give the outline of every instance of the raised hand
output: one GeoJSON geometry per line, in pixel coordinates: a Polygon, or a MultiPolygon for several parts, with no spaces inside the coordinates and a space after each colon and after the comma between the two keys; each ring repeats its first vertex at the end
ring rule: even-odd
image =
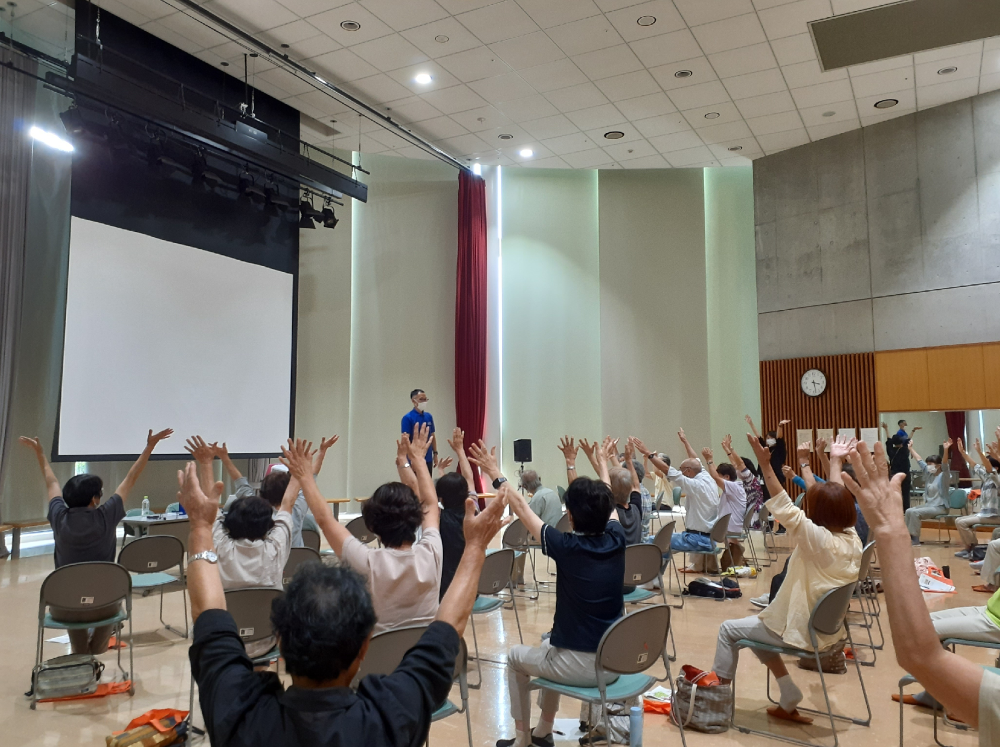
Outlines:
{"type": "Polygon", "coordinates": [[[287,446],[282,446],[282,457],[280,461],[287,466],[292,477],[301,482],[313,479],[313,464],[312,459],[314,452],[312,448],[312,443],[301,439],[288,439],[287,446]]]}
{"type": "Polygon", "coordinates": [[[438,458],[435,466],[443,472],[447,470],[449,466],[453,463],[453,459],[450,457],[444,457],[442,458],[438,458]]]}
{"type": "Polygon", "coordinates": [[[797,454],[800,464],[804,461],[808,461],[810,457],[812,443],[807,441],[800,444],[797,448],[797,454]]]}
{"type": "Polygon", "coordinates": [[[206,443],[201,436],[196,435],[186,440],[185,449],[197,463],[211,463],[215,457],[215,452],[212,446],[206,443]]]}
{"type": "Polygon", "coordinates": [[[840,433],[836,438],[830,449],[830,458],[843,460],[847,458],[849,451],[857,445],[857,438],[849,437],[840,433]]]}
{"type": "Polygon", "coordinates": [[[884,447],[880,442],[874,445],[874,459],[864,442],[859,442],[849,451],[849,459],[854,468],[855,480],[848,473],[842,476],[845,485],[857,500],[867,521],[876,534],[883,530],[904,529],[901,485],[906,477],[906,473],[898,473],[889,479],[887,462],[884,447]]]}
{"type": "Polygon", "coordinates": [[[731,455],[733,453],[732,444],[732,437],[729,433],[722,439],[722,446],[724,451],[727,455],[731,455]]]}
{"type": "Polygon", "coordinates": [[[195,462],[188,462],[183,470],[177,472],[179,490],[177,494],[177,499],[188,516],[192,526],[212,526],[218,513],[219,501],[224,486],[222,482],[214,482],[207,493],[203,490],[198,480],[195,462]]]}
{"type": "Polygon", "coordinates": [[[942,445],[945,450],[946,450],[950,449],[954,442],[951,438],[949,438],[944,441],[942,445]]]}
{"type": "Polygon", "coordinates": [[[678,436],[682,443],[687,444],[688,442],[683,428],[678,429],[678,436]]]}
{"type": "Polygon", "coordinates": [[[325,452],[339,441],[339,435],[335,435],[329,438],[325,438],[321,437],[321,442],[319,448],[320,451],[325,452]]]}
{"type": "Polygon", "coordinates": [[[911,435],[917,431],[919,430],[923,430],[921,426],[914,426],[911,431],[911,435]]]}
{"type": "Polygon", "coordinates": [[[705,458],[706,462],[710,462],[713,461],[713,453],[712,449],[708,447],[704,447],[701,451],[702,456],[705,458]]]}
{"type": "Polygon", "coordinates": [[[599,449],[599,445],[595,441],[592,445],[586,438],[580,438],[580,447],[591,462],[594,462],[595,453],[599,449]]]}
{"type": "Polygon", "coordinates": [[[410,439],[409,454],[411,462],[416,461],[426,461],[426,453],[431,443],[429,425],[425,423],[415,425],[413,437],[410,439]]]}
{"type": "Polygon", "coordinates": [[[571,437],[565,436],[560,439],[559,446],[559,450],[563,453],[565,458],[568,463],[575,463],[578,451],[578,447],[575,444],[575,440],[571,437]]]}
{"type": "Polygon", "coordinates": [[[464,449],[464,432],[459,428],[457,427],[453,429],[452,438],[447,440],[447,442],[452,449],[457,454],[461,454],[464,449]]]}
{"type": "Polygon", "coordinates": [[[652,453],[639,438],[635,437],[630,437],[629,441],[630,440],[637,451],[644,456],[648,457],[652,453]]]}
{"type": "Polygon", "coordinates": [[[625,447],[625,458],[627,463],[630,464],[634,461],[635,448],[633,442],[629,439],[627,439],[625,447]]]}
{"type": "Polygon", "coordinates": [[[617,446],[619,439],[615,438],[614,439],[609,435],[605,437],[602,446],[602,452],[606,459],[617,459],[617,446]]]}
{"type": "Polygon", "coordinates": [[[821,437],[817,437],[815,444],[815,448],[817,453],[825,453],[827,446],[827,442],[825,438],[821,437]]]}
{"type": "Polygon", "coordinates": [[[469,458],[472,463],[478,466],[488,475],[494,479],[501,475],[496,458],[496,446],[488,451],[484,442],[481,440],[469,447],[469,458]]]}
{"type": "Polygon", "coordinates": [[[795,474],[794,470],[790,466],[786,465],[782,465],[782,472],[786,479],[790,480],[795,474]]]}
{"type": "Polygon", "coordinates": [[[983,453],[980,439],[977,437],[974,441],[974,447],[977,452],[977,453],[981,454],[983,453]]]}
{"type": "Polygon", "coordinates": [[[19,442],[32,449],[38,455],[43,455],[44,452],[39,437],[25,437],[23,436],[19,438],[19,442]]]}
{"type": "Polygon", "coordinates": [[[472,546],[482,551],[486,549],[501,527],[501,516],[508,503],[509,496],[513,490],[508,483],[504,483],[499,490],[495,499],[489,501],[485,509],[476,515],[477,504],[471,497],[466,500],[466,510],[463,526],[466,547],[472,546]]]}
{"type": "Polygon", "coordinates": [[[888,431],[888,426],[884,421],[880,423],[881,428],[886,429],[884,430],[888,431]]]}
{"type": "Polygon", "coordinates": [[[402,460],[404,463],[408,461],[408,457],[410,442],[408,434],[403,433],[400,439],[396,441],[397,449],[397,461],[402,460]]]}
{"type": "Polygon", "coordinates": [[[779,422],[779,427],[782,426],[789,424],[791,421],[788,419],[784,419],[780,421],[779,422]]]}
{"type": "Polygon", "coordinates": [[[765,444],[761,444],[759,438],[747,433],[747,438],[762,471],[765,464],[770,465],[770,448],[765,444]]]}
{"type": "Polygon", "coordinates": [[[222,461],[229,456],[227,444],[224,441],[221,445],[217,442],[214,442],[208,445],[211,450],[213,458],[218,458],[222,461]]]}
{"type": "Polygon", "coordinates": [[[161,441],[170,437],[173,433],[173,429],[168,428],[154,434],[152,430],[149,430],[147,438],[147,448],[151,450],[161,441]]]}

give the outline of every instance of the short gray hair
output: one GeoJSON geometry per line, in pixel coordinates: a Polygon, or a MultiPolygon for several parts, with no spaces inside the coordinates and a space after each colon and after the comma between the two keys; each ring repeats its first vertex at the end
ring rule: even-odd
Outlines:
{"type": "Polygon", "coordinates": [[[538,490],[542,485],[541,479],[537,472],[533,470],[528,470],[523,472],[521,478],[521,483],[524,489],[532,493],[538,490]]]}

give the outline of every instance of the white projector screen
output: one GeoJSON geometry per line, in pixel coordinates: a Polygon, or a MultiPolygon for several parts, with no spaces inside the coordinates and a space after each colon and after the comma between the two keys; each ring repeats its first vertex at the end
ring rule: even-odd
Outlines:
{"type": "Polygon", "coordinates": [[[227,442],[230,454],[273,455],[291,432],[294,278],[291,274],[111,226],[72,217],[57,453],[59,459],[104,459],[134,455],[143,450],[148,429],[173,428],[176,434],[157,449],[156,456],[185,455],[184,439],[197,433],[210,441],[227,442]]]}

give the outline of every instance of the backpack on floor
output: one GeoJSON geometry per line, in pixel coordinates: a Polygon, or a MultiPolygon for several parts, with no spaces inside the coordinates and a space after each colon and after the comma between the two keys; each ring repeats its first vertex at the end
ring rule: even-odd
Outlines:
{"type": "Polygon", "coordinates": [[[987,550],[987,545],[976,545],[971,550],[969,556],[969,561],[984,561],[987,550]]]}
{"type": "Polygon", "coordinates": [[[731,599],[740,598],[742,594],[737,580],[733,578],[724,578],[719,581],[712,580],[704,577],[699,577],[689,583],[684,593],[693,596],[717,599],[731,599]]]}

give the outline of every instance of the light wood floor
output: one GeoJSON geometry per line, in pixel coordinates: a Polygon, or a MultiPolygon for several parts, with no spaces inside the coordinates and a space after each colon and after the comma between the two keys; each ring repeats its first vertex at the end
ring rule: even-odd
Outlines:
{"type": "MultiPolygon", "coordinates": [[[[134,601],[136,693],[74,703],[42,704],[33,712],[23,694],[29,687],[30,671],[34,661],[38,597],[41,581],[52,568],[51,554],[0,562],[0,607],[3,611],[2,641],[5,654],[0,665],[0,744],[39,747],[105,744],[105,737],[148,709],[167,707],[187,709],[189,668],[187,657],[188,642],[161,628],[155,596],[134,601]]],[[[675,677],[682,663],[710,669],[713,660],[718,626],[722,620],[754,614],[748,599],[768,590],[770,578],[780,567],[767,568],[757,580],[741,580],[744,598],[723,603],[705,599],[688,599],[683,610],[675,611],[673,621],[678,651],[675,677]]],[[[887,616],[882,615],[887,644],[874,667],[862,670],[874,714],[871,727],[845,726],[838,728],[841,746],[872,747],[899,745],[899,708],[889,699],[903,673],[894,660],[887,616]]],[[[470,703],[474,744],[481,747],[514,734],[503,667],[484,663],[482,689],[471,693],[470,703]]],[[[985,603],[987,596],[970,591],[977,579],[963,562],[952,556],[957,546],[926,545],[913,551],[932,557],[940,565],[950,565],[958,590],[954,595],[927,595],[930,610],[985,603]]],[[[737,721],[758,726],[766,724],[765,669],[746,652],[741,656],[737,721]]],[[[518,640],[512,612],[476,617],[482,655],[500,658],[518,640]]],[[[555,595],[542,593],[538,601],[517,600],[525,643],[536,644],[551,625],[555,595]]],[[[828,677],[835,710],[863,715],[864,703],[853,666],[843,675],[828,677]]],[[[905,713],[906,747],[932,744],[930,713],[910,706],[905,713]]],[[[687,732],[692,746],[773,745],[777,742],[731,730],[718,736],[687,732]]],[[[647,747],[681,744],[678,733],[663,716],[646,714],[644,738],[647,747]]],[[[432,726],[431,745],[467,745],[464,718],[456,716],[432,726]]],[[[814,705],[822,698],[817,674],[791,667],[793,677],[814,705]]],[[[182,622],[181,595],[167,595],[164,619],[179,626],[182,622]]],[[[832,745],[830,729],[819,724],[807,730],[788,726],[789,731],[832,745]]],[[[944,742],[957,747],[977,744],[976,735],[947,732],[944,742]]],[[[579,703],[564,699],[558,718],[578,719],[579,703]]],[[[992,663],[988,652],[966,648],[961,653],[980,664],[992,663]]],[[[68,652],[68,645],[46,643],[45,659],[68,652]]],[[[108,675],[114,676],[114,653],[104,654],[108,675]]],[[[545,574],[545,559],[539,555],[541,578],[555,580],[545,574]]],[[[46,638],[54,637],[59,631],[47,631],[46,638]]],[[[465,635],[472,649],[471,629],[465,635]]],[[[557,739],[557,745],[576,743],[557,739]]],[[[662,666],[652,671],[662,676],[662,666]]]]}

